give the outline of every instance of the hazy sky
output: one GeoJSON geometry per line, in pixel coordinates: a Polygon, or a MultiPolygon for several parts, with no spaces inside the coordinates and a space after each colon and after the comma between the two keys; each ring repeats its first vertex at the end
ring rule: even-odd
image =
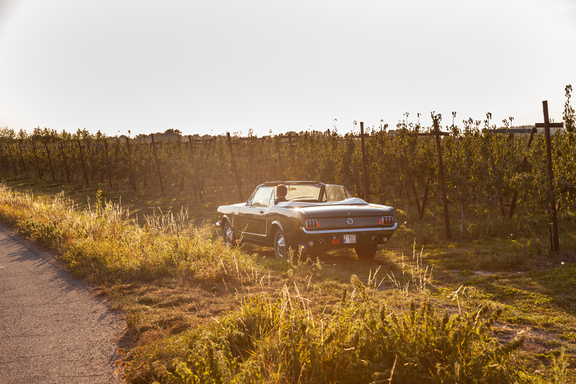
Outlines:
{"type": "Polygon", "coordinates": [[[461,126],[464,119],[484,120],[488,111],[499,126],[504,118],[514,117],[514,125],[542,122],[542,100],[548,100],[551,118],[562,121],[565,85],[572,84],[576,91],[576,0],[393,0],[222,1],[216,0],[0,0],[0,125],[16,129],[42,127],[75,132],[80,127],[110,135],[148,133],[174,128],[186,134],[201,133],[247,132],[251,127],[257,135],[289,131],[324,130],[336,126],[340,133],[352,131],[354,121],[363,121],[367,127],[378,126],[381,120],[393,127],[409,113],[408,122],[416,122],[420,112],[422,124],[430,125],[430,111],[443,114],[443,125],[452,124],[452,110],[457,112],[456,122],[461,126]]]}

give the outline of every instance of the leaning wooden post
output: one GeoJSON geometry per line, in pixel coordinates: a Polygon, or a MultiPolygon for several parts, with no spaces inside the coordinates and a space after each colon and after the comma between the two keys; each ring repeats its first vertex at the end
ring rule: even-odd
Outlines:
{"type": "Polygon", "coordinates": [[[32,146],[35,159],[35,161],[39,178],[41,179],[42,177],[42,171],[40,167],[38,158],[34,142],[34,140],[32,140],[32,146]]]}
{"type": "Polygon", "coordinates": [[[557,215],[556,200],[554,186],[554,178],[552,157],[551,142],[550,126],[547,101],[543,101],[544,124],[546,144],[547,160],[548,178],[548,182],[550,197],[550,207],[552,219],[552,253],[555,253],[559,251],[559,245],[558,228],[557,215]]]}
{"type": "Polygon", "coordinates": [[[108,143],[106,139],[104,139],[105,154],[107,169],[107,174],[109,183],[109,187],[112,189],[111,173],[110,169],[110,165],[108,151],[108,143]]]}
{"type": "Polygon", "coordinates": [[[56,181],[55,176],[51,159],[50,153],[47,142],[45,141],[44,140],[44,144],[48,159],[50,168],[53,181],[56,183],[56,181]]]}
{"type": "Polygon", "coordinates": [[[361,149],[362,161],[363,171],[364,193],[364,198],[367,202],[369,199],[369,191],[368,174],[366,157],[365,150],[364,127],[364,123],[360,121],[360,127],[361,149]]]}
{"type": "Polygon", "coordinates": [[[241,185],[238,174],[235,161],[232,143],[230,134],[231,133],[227,132],[227,140],[231,158],[231,163],[232,171],[234,174],[238,193],[240,201],[244,201],[242,194],[241,185]]]}
{"type": "Polygon", "coordinates": [[[63,163],[67,180],[67,182],[70,186],[70,180],[69,171],[68,167],[67,160],[65,153],[64,148],[62,141],[60,141],[61,155],[62,153],[63,163]]]}
{"type": "Polygon", "coordinates": [[[80,139],[77,139],[81,161],[86,187],[89,187],[89,181],[85,163],[84,156],[80,139]]]}
{"type": "Polygon", "coordinates": [[[154,140],[153,134],[150,134],[151,139],[151,143],[153,151],[153,154],[155,158],[155,162],[157,170],[157,173],[160,185],[162,195],[164,196],[164,188],[162,180],[160,167],[156,149],[156,144],[154,140]]]}
{"type": "Polygon", "coordinates": [[[444,170],[440,138],[440,134],[439,121],[441,117],[440,115],[436,115],[432,112],[432,116],[434,127],[434,132],[436,140],[437,151],[438,155],[439,175],[439,183],[440,181],[442,199],[444,211],[446,238],[451,240],[451,235],[449,213],[444,174],[444,170]]]}

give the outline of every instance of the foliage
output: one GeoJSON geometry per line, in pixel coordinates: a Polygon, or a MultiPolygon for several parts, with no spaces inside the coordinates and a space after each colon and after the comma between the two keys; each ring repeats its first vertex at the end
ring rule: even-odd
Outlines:
{"type": "MultiPolygon", "coordinates": [[[[431,127],[403,122],[393,132],[384,127],[366,132],[366,171],[362,164],[360,138],[354,134],[339,135],[336,131],[290,133],[273,136],[258,137],[194,136],[183,137],[175,130],[151,136],[140,135],[133,139],[126,137],[107,137],[99,132],[95,134],[79,129],[74,135],[38,128],[31,134],[4,129],[0,133],[0,171],[7,180],[39,179],[79,187],[91,186],[106,191],[135,191],[145,195],[188,196],[198,203],[212,202],[218,204],[246,199],[253,187],[265,181],[288,179],[310,179],[346,185],[354,195],[364,196],[363,173],[367,172],[369,201],[397,206],[420,220],[426,215],[434,214],[440,200],[436,146],[431,127]]],[[[532,143],[528,147],[528,134],[510,134],[494,133],[488,112],[484,128],[480,129],[481,120],[464,120],[465,127],[461,129],[453,122],[441,140],[448,200],[452,209],[460,214],[461,224],[460,236],[467,236],[465,219],[479,215],[487,217],[489,222],[487,234],[491,234],[490,226],[494,212],[508,218],[511,204],[516,203],[516,213],[528,207],[545,211],[549,193],[544,158],[545,144],[540,134],[536,134],[532,143]],[[527,166],[522,167],[524,156],[527,166]]],[[[573,134],[558,134],[553,137],[553,149],[556,195],[565,209],[573,209],[576,202],[576,177],[572,169],[576,154],[573,134]]],[[[503,121],[507,128],[511,119],[503,121]]]]}
{"type": "Polygon", "coordinates": [[[563,117],[565,128],[569,133],[576,133],[576,120],[574,108],[571,106],[570,101],[572,90],[572,85],[570,84],[565,87],[565,91],[566,101],[565,103],[563,117]]]}

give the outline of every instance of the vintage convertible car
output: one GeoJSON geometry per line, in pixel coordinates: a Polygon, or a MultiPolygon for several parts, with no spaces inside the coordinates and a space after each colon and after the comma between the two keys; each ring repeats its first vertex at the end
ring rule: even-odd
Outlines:
{"type": "Polygon", "coordinates": [[[397,227],[397,218],[395,209],[389,206],[370,204],[359,198],[353,197],[344,186],[308,181],[283,181],[279,182],[268,182],[258,185],[247,202],[217,207],[218,225],[222,230],[224,242],[231,245],[247,242],[273,247],[276,257],[286,257],[291,247],[296,254],[344,247],[354,248],[358,257],[362,259],[369,259],[375,256],[378,244],[386,243],[397,227]]]}

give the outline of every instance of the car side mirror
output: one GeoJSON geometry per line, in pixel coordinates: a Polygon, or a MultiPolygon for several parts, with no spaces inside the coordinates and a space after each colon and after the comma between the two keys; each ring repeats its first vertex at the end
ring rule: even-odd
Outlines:
{"type": "Polygon", "coordinates": [[[249,200],[251,199],[248,199],[246,205],[246,206],[250,207],[252,204],[253,203],[249,200]]]}

